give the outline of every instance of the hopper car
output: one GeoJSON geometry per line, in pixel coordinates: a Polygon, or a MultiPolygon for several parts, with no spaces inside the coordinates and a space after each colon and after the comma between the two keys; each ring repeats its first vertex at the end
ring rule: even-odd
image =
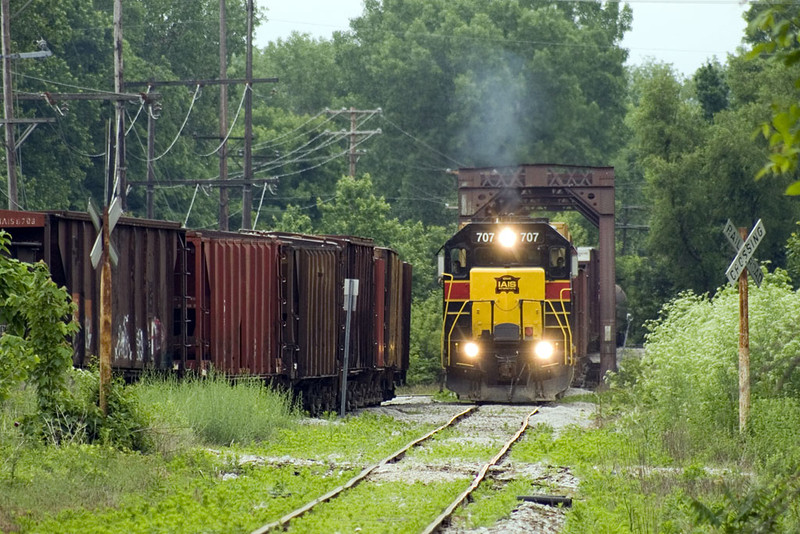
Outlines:
{"type": "MultiPolygon", "coordinates": [[[[269,383],[289,389],[301,397],[304,408],[313,414],[340,409],[346,318],[343,289],[346,279],[359,279],[360,293],[351,320],[346,408],[374,405],[394,396],[395,386],[404,382],[409,362],[411,266],[390,249],[377,246],[370,240],[344,236],[322,236],[261,232],[225,232],[188,230],[175,223],[122,217],[111,234],[119,261],[112,271],[112,370],[129,378],[148,370],[176,373],[205,373],[212,369],[231,377],[260,377],[269,383]]],[[[25,212],[0,210],[0,228],[11,235],[10,255],[25,262],[45,261],[55,282],[66,289],[75,304],[75,318],[81,329],[72,339],[75,366],[86,366],[99,354],[100,302],[100,272],[92,267],[89,255],[98,233],[88,214],[76,212],[25,212]]]]}

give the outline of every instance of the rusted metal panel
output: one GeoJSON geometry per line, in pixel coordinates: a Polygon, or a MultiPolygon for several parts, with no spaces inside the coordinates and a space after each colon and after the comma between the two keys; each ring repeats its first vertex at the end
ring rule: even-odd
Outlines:
{"type": "Polygon", "coordinates": [[[340,356],[339,336],[343,321],[343,281],[338,258],[339,250],[331,248],[297,247],[295,256],[297,273],[296,286],[297,311],[299,320],[297,365],[298,377],[332,376],[338,372],[340,356]]]}
{"type": "Polygon", "coordinates": [[[383,248],[376,248],[376,255],[385,261],[386,269],[384,327],[386,349],[384,359],[385,367],[399,369],[402,364],[402,342],[403,298],[402,294],[403,274],[402,263],[395,251],[383,248]]]}
{"type": "Polygon", "coordinates": [[[6,229],[13,228],[21,228],[44,227],[45,223],[45,213],[39,212],[26,212],[10,210],[0,210],[0,228],[6,229]]]}
{"type": "Polygon", "coordinates": [[[204,367],[204,362],[210,363],[215,369],[228,374],[271,375],[277,373],[279,349],[278,336],[280,329],[279,313],[278,244],[274,238],[220,233],[206,234],[190,232],[187,236],[194,261],[189,278],[192,282],[189,297],[190,308],[194,310],[190,327],[194,340],[194,357],[189,363],[189,367],[204,367]]]}
{"type": "Polygon", "coordinates": [[[280,365],[284,376],[294,381],[317,377],[330,377],[338,375],[341,363],[344,323],[345,317],[343,307],[344,268],[341,262],[341,244],[325,236],[311,236],[289,233],[268,233],[280,242],[280,263],[279,268],[281,329],[280,338],[280,365]]]}
{"type": "Polygon", "coordinates": [[[574,310],[572,327],[577,359],[590,355],[599,356],[600,348],[600,328],[598,259],[595,249],[582,249],[578,251],[579,256],[579,272],[572,285],[574,310]]]}
{"type": "Polygon", "coordinates": [[[378,368],[383,368],[386,364],[386,348],[385,344],[386,336],[385,319],[386,313],[386,261],[383,257],[379,257],[379,251],[376,251],[376,256],[374,260],[374,313],[373,327],[375,334],[375,342],[376,364],[378,368]]]}
{"type": "Polygon", "coordinates": [[[412,282],[412,267],[410,263],[402,262],[402,274],[403,278],[402,295],[402,305],[401,310],[402,326],[401,341],[402,343],[400,355],[401,364],[400,369],[405,371],[409,368],[410,362],[410,342],[411,320],[412,282]]]}
{"type": "MultiPolygon", "coordinates": [[[[150,367],[162,369],[171,367],[171,349],[169,340],[173,327],[172,297],[175,293],[174,280],[175,259],[182,233],[178,224],[121,218],[112,235],[112,241],[118,250],[119,263],[112,271],[112,367],[125,371],[135,371],[150,367]]],[[[73,338],[74,364],[80,366],[88,365],[99,352],[100,288],[100,272],[92,267],[89,254],[97,235],[88,214],[72,212],[14,213],[5,211],[0,217],[7,225],[0,225],[12,235],[12,255],[24,261],[44,261],[49,267],[54,281],[67,289],[77,307],[75,317],[81,329],[73,338]]]]}
{"type": "MultiPolygon", "coordinates": [[[[374,247],[372,240],[353,237],[335,236],[326,236],[326,238],[339,244],[342,248],[340,259],[343,279],[359,279],[359,292],[355,309],[351,321],[349,369],[354,370],[373,369],[377,364],[375,347],[373,311],[374,301],[374,269],[373,265],[374,247]]],[[[340,344],[344,344],[344,332],[341,333],[340,344]]]]}
{"type": "MultiPolygon", "coordinates": [[[[123,223],[117,224],[112,236],[119,256],[119,263],[112,272],[112,365],[118,368],[139,369],[152,366],[159,369],[170,368],[172,363],[170,336],[172,335],[174,316],[173,303],[176,261],[178,248],[179,231],[123,223]]],[[[90,264],[84,268],[92,269],[90,264]]]]}

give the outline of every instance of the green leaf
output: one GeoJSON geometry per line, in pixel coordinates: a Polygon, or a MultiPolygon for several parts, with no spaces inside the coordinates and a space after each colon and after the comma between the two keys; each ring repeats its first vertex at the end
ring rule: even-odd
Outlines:
{"type": "Polygon", "coordinates": [[[791,196],[800,196],[800,181],[796,181],[787,187],[785,194],[791,196]]]}

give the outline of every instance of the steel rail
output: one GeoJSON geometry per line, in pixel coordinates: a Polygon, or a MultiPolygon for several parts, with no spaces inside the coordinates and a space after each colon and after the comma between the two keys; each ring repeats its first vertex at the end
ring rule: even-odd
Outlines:
{"type": "Polygon", "coordinates": [[[376,463],[364,469],[357,475],[344,484],[313,500],[301,507],[285,515],[276,521],[265,525],[255,530],[250,534],[263,534],[275,528],[285,528],[290,521],[306,513],[319,504],[331,500],[346,490],[355,486],[377,469],[382,466],[400,459],[413,447],[429,439],[436,434],[449,427],[475,410],[477,406],[472,406],[453,416],[449,421],[425,435],[412,441],[394,453],[376,463]]]}
{"type": "Polygon", "coordinates": [[[469,487],[463,492],[432,522],[422,531],[422,534],[431,534],[437,531],[441,526],[453,513],[481,483],[485,478],[490,468],[502,459],[511,447],[523,434],[528,426],[530,418],[538,412],[540,408],[536,408],[530,413],[526,417],[518,431],[487,464],[484,465],[475,477],[469,487]]]}

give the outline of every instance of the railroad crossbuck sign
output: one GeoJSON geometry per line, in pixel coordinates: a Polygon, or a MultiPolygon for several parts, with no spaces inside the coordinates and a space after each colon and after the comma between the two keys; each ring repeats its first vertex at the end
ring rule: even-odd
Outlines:
{"type": "MultiPolygon", "coordinates": [[[[103,247],[102,220],[96,209],[90,199],[88,207],[88,212],[92,220],[92,222],[98,234],[91,251],[90,256],[93,267],[97,268],[101,260],[103,247]]],[[[109,207],[109,234],[112,232],[122,214],[122,210],[120,197],[116,197],[109,207]]],[[[112,243],[109,251],[111,262],[115,267],[118,262],[118,255],[116,250],[112,243]]]]}
{"type": "Polygon", "coordinates": [[[737,252],[736,256],[726,271],[726,277],[731,285],[736,285],[742,271],[747,268],[749,273],[753,278],[759,288],[764,278],[760,268],[754,258],[754,254],[756,249],[766,235],[765,228],[760,218],[745,241],[743,241],[736,228],[729,219],[723,231],[727,239],[737,252]]]}

